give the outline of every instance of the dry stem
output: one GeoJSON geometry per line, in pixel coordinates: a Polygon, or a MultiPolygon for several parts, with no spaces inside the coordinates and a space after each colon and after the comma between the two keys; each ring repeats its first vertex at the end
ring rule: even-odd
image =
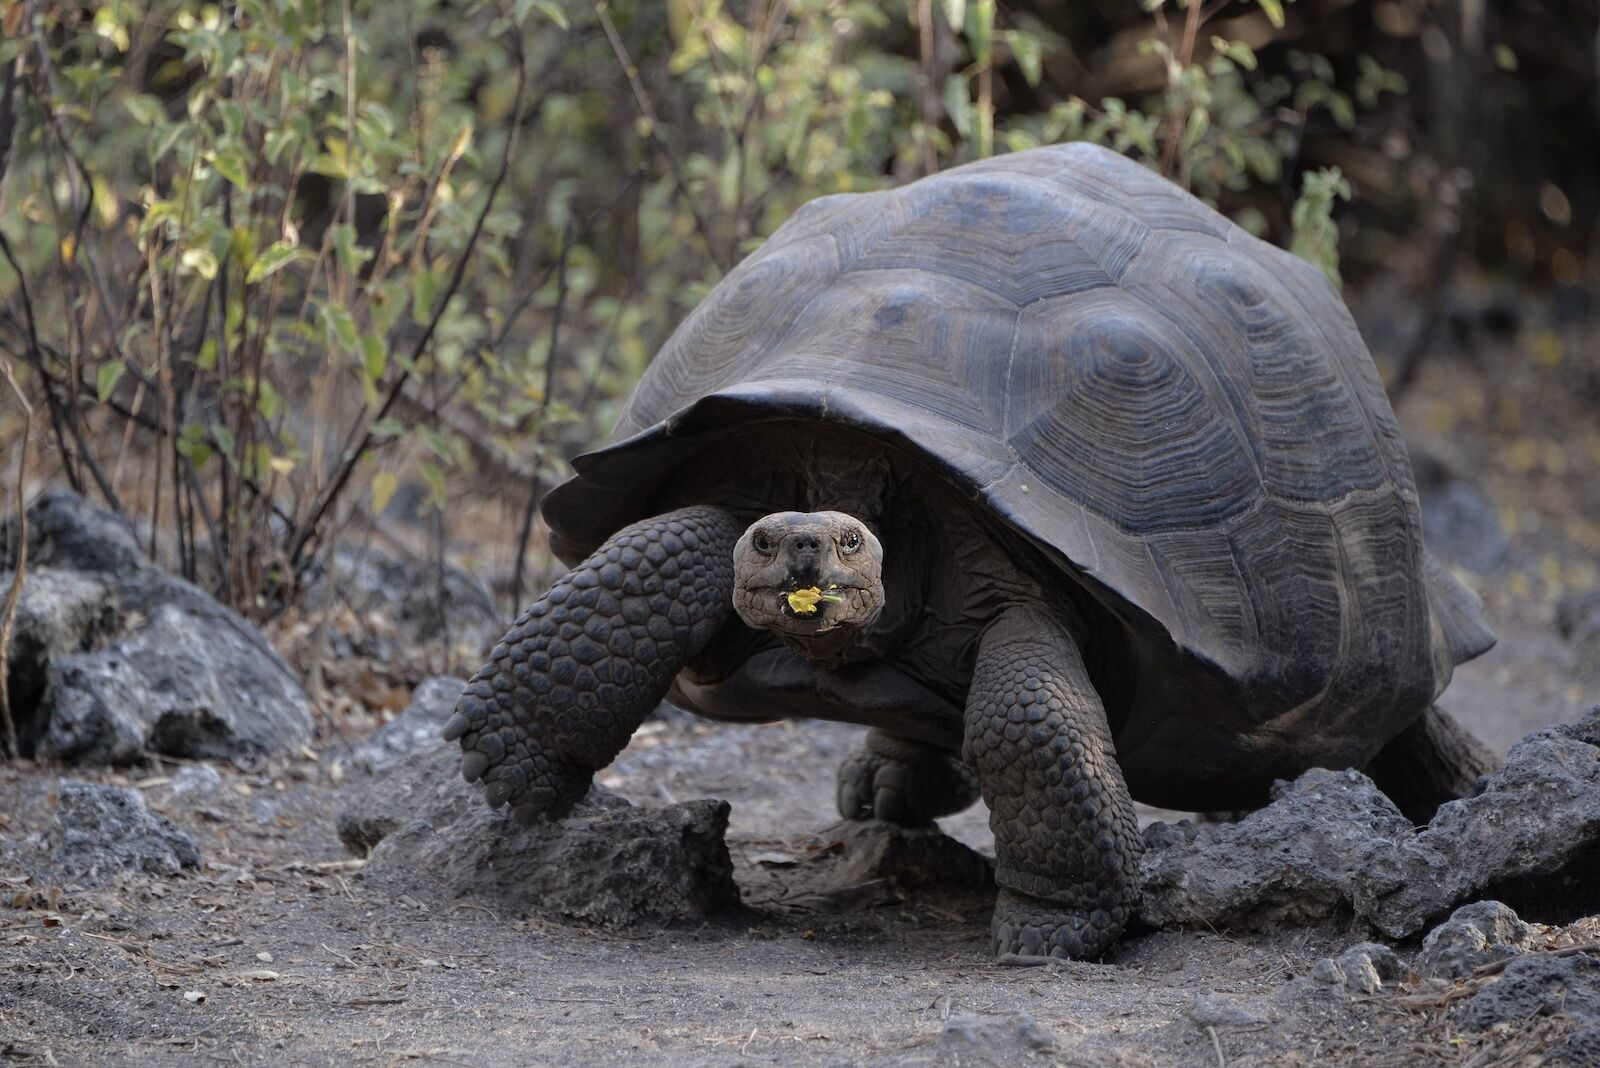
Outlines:
{"type": "Polygon", "coordinates": [[[26,574],[27,550],[27,519],[24,496],[27,466],[34,409],[16,382],[10,362],[0,358],[0,371],[23,409],[24,416],[14,489],[14,504],[17,517],[17,557],[12,579],[0,609],[0,718],[3,722],[8,754],[13,762],[20,757],[20,749],[9,694],[9,658],[14,620],[26,574]]]}

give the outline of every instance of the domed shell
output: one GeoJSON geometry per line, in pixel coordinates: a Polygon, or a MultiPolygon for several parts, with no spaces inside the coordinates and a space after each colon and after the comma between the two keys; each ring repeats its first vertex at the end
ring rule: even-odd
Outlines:
{"type": "Polygon", "coordinates": [[[1452,665],[1492,644],[1473,597],[1430,560],[1423,548],[1415,487],[1399,431],[1368,352],[1339,296],[1317,269],[1250,235],[1154,173],[1107,149],[1079,143],[994,157],[881,193],[829,196],[808,204],[730,274],[677,330],[642,378],[607,448],[575,461],[576,477],[551,494],[544,511],[567,553],[584,553],[648,506],[650,488],[715,432],[780,415],[836,421],[917,451],[1085,585],[1151,646],[1158,662],[1196,657],[1240,684],[1271,688],[1279,708],[1392,705],[1410,718],[1444,685],[1452,665]]]}

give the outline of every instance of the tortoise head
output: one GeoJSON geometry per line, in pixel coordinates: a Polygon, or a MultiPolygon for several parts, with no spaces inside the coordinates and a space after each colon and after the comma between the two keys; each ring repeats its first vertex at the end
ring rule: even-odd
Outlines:
{"type": "Polygon", "coordinates": [[[882,578],[883,546],[862,521],[841,512],[826,511],[810,513],[784,512],[767,515],[749,526],[734,548],[734,608],[749,627],[771,631],[806,658],[826,663],[848,650],[877,618],[886,603],[882,578]]]}

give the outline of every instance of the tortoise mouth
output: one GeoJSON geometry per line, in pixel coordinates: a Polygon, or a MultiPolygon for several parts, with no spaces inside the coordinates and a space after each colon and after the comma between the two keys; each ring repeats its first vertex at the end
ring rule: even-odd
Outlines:
{"type": "Polygon", "coordinates": [[[779,584],[757,584],[743,587],[743,599],[760,619],[746,615],[746,623],[793,634],[809,634],[837,629],[857,630],[869,626],[881,609],[880,597],[874,589],[858,583],[803,582],[792,579],[779,584]]]}

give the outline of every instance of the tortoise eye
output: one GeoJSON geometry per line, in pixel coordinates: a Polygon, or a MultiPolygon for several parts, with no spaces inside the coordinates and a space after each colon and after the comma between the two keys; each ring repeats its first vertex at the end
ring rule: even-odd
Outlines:
{"type": "Polygon", "coordinates": [[[770,538],[764,531],[755,533],[752,537],[752,544],[755,549],[762,554],[770,554],[773,549],[772,543],[770,538]]]}
{"type": "Polygon", "coordinates": [[[851,531],[846,534],[842,540],[842,546],[847,553],[852,553],[858,549],[862,543],[862,539],[859,533],[855,531],[851,531]]]}

